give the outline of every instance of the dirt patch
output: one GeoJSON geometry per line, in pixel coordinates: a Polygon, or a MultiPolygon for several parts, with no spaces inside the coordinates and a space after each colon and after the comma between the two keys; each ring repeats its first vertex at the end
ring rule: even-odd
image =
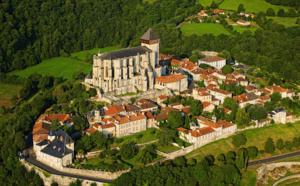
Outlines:
{"type": "Polygon", "coordinates": [[[287,168],[283,166],[284,167],[279,167],[272,169],[274,170],[269,171],[268,175],[271,179],[276,180],[286,175],[286,174],[288,170],[287,168]]]}

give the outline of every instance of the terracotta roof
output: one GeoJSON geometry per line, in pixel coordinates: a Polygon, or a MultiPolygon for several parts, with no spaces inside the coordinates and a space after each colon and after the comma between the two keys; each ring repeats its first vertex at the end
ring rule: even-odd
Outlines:
{"type": "Polygon", "coordinates": [[[205,70],[200,68],[196,68],[196,69],[190,71],[191,73],[196,74],[202,74],[207,75],[208,74],[205,70]]]}
{"type": "Polygon", "coordinates": [[[150,102],[142,104],[139,106],[143,109],[155,108],[159,108],[158,107],[156,104],[150,102]]]}
{"type": "Polygon", "coordinates": [[[210,119],[206,118],[205,117],[200,115],[201,116],[194,116],[194,118],[196,118],[198,120],[205,121],[210,119]]]}
{"type": "Polygon", "coordinates": [[[171,111],[180,112],[178,109],[169,107],[165,107],[162,111],[161,109],[161,113],[166,113],[167,114],[171,111]]]}
{"type": "Polygon", "coordinates": [[[251,91],[255,89],[255,87],[250,85],[249,85],[244,88],[248,91],[251,91]]]}
{"type": "Polygon", "coordinates": [[[168,97],[164,95],[162,95],[158,97],[160,98],[158,99],[163,100],[168,99],[168,97]]]}
{"type": "Polygon", "coordinates": [[[178,66],[185,69],[186,69],[190,71],[196,69],[194,68],[199,66],[195,64],[192,62],[188,61],[184,61],[178,66]]]}
{"type": "Polygon", "coordinates": [[[207,102],[202,102],[202,107],[205,108],[211,105],[211,103],[207,102]]]}
{"type": "Polygon", "coordinates": [[[180,80],[188,77],[177,74],[172,74],[174,75],[163,76],[155,78],[156,80],[157,81],[163,83],[170,83],[180,81],[180,80]]]}
{"type": "Polygon", "coordinates": [[[203,79],[208,79],[208,76],[204,74],[203,74],[199,76],[203,79]]]}
{"type": "Polygon", "coordinates": [[[127,112],[136,111],[140,111],[141,109],[139,106],[131,104],[127,104],[125,105],[125,109],[127,112]]]}
{"type": "Polygon", "coordinates": [[[187,132],[188,136],[191,132],[191,136],[196,137],[202,136],[207,134],[215,132],[215,130],[213,128],[209,127],[200,128],[200,129],[192,131],[187,129],[185,129],[181,127],[176,129],[180,132],[188,131],[187,132]]]}
{"type": "Polygon", "coordinates": [[[200,87],[193,89],[198,92],[206,92],[207,90],[207,89],[203,87],[200,87]]]}
{"type": "Polygon", "coordinates": [[[212,97],[212,101],[215,102],[213,101],[218,101],[220,100],[214,97],[212,97]]]}
{"type": "Polygon", "coordinates": [[[171,103],[173,104],[169,104],[169,106],[178,106],[183,104],[180,103],[171,103]]]}
{"type": "Polygon", "coordinates": [[[274,92],[287,92],[287,90],[281,87],[276,85],[271,85],[273,86],[266,86],[265,88],[273,91],[274,92]]]}
{"type": "Polygon", "coordinates": [[[286,117],[292,116],[293,115],[289,112],[287,112],[286,115],[286,117]]]}
{"type": "Polygon", "coordinates": [[[114,128],[116,126],[112,123],[108,124],[102,125],[99,126],[103,129],[110,128],[114,128]]]}
{"type": "Polygon", "coordinates": [[[238,83],[238,81],[236,80],[225,79],[224,82],[226,85],[230,85],[228,84],[234,83],[236,86],[238,83]]]}
{"type": "Polygon", "coordinates": [[[225,113],[227,113],[231,112],[231,110],[226,108],[223,108],[225,113]]]}
{"type": "Polygon", "coordinates": [[[268,96],[260,96],[260,99],[263,100],[269,100],[272,99],[268,96]]]}
{"type": "Polygon", "coordinates": [[[217,71],[216,69],[209,68],[206,70],[208,74],[211,74],[217,71]]]}
{"type": "Polygon", "coordinates": [[[70,121],[68,122],[72,123],[72,115],[66,114],[41,114],[39,118],[37,120],[38,123],[40,120],[43,120],[51,122],[53,121],[57,118],[60,122],[65,123],[66,121],[70,121]]]}
{"type": "Polygon", "coordinates": [[[233,101],[234,100],[238,101],[238,103],[243,103],[249,101],[249,100],[246,96],[245,94],[243,94],[233,97],[233,101]]]}
{"type": "Polygon", "coordinates": [[[237,78],[238,81],[247,81],[247,82],[249,81],[241,77],[237,78]]]}
{"type": "Polygon", "coordinates": [[[199,12],[198,13],[198,14],[205,15],[206,13],[201,11],[199,12]]]}
{"type": "Polygon", "coordinates": [[[204,125],[211,126],[209,127],[217,128],[222,127],[222,125],[217,123],[215,123],[209,120],[205,120],[207,121],[204,121],[204,125]]]}
{"type": "Polygon", "coordinates": [[[102,123],[103,122],[107,124],[113,122],[113,118],[105,118],[107,119],[102,119],[102,123]]]}
{"type": "Polygon", "coordinates": [[[44,111],[46,112],[52,110],[52,107],[49,107],[49,108],[44,111]]]}
{"type": "Polygon", "coordinates": [[[95,128],[92,127],[88,129],[83,132],[85,133],[91,134],[97,131],[95,128]]]}
{"type": "Polygon", "coordinates": [[[270,95],[268,94],[272,93],[264,88],[260,89],[257,91],[265,94],[266,95],[270,95]]]}
{"type": "Polygon", "coordinates": [[[105,115],[107,115],[118,114],[118,113],[126,111],[122,106],[118,105],[109,105],[107,106],[106,106],[108,110],[104,110],[105,115]]]}
{"type": "Polygon", "coordinates": [[[235,78],[232,74],[228,74],[226,75],[227,79],[235,79],[235,78]]]}
{"type": "Polygon", "coordinates": [[[249,101],[253,100],[259,99],[259,96],[258,96],[252,92],[248,93],[245,93],[245,96],[249,99],[247,100],[251,100],[249,101]]]}
{"type": "Polygon", "coordinates": [[[221,13],[221,12],[225,12],[225,11],[218,9],[214,9],[214,12],[221,13]]]}
{"type": "Polygon", "coordinates": [[[232,71],[234,72],[230,73],[234,76],[243,75],[243,76],[245,75],[241,73],[236,71],[232,71]]]}
{"type": "Polygon", "coordinates": [[[202,91],[203,92],[199,92],[198,95],[201,96],[210,96],[212,95],[206,92],[202,91]]]}
{"type": "Polygon", "coordinates": [[[204,88],[211,90],[217,86],[213,84],[210,84],[204,88]]]}
{"type": "Polygon", "coordinates": [[[186,108],[183,108],[180,110],[186,114],[190,114],[190,107],[184,107],[186,108]]]}
{"type": "Polygon", "coordinates": [[[147,118],[143,113],[139,113],[136,115],[134,114],[129,116],[127,115],[128,116],[114,115],[113,117],[115,121],[114,123],[118,125],[124,124],[132,121],[135,121],[143,119],[147,119],[147,118]]]}
{"type": "Polygon", "coordinates": [[[217,61],[225,60],[227,59],[216,56],[212,56],[214,57],[203,58],[205,59],[200,59],[200,61],[208,62],[209,63],[217,61]]]}
{"type": "Polygon", "coordinates": [[[154,117],[151,113],[150,111],[145,111],[144,113],[147,118],[149,119],[153,119],[154,117]]]}
{"type": "Polygon", "coordinates": [[[51,128],[51,124],[43,122],[38,122],[40,123],[36,123],[33,127],[32,134],[35,135],[44,134],[48,134],[50,132],[51,128]]]}
{"type": "Polygon", "coordinates": [[[257,100],[257,102],[264,104],[265,104],[265,102],[261,100],[257,100]]]}
{"type": "Polygon", "coordinates": [[[226,128],[230,127],[235,125],[235,124],[224,120],[220,120],[216,123],[222,125],[223,130],[225,128],[226,128]]]}
{"type": "Polygon", "coordinates": [[[38,142],[43,141],[48,139],[48,134],[43,134],[41,135],[33,135],[33,141],[38,142]]]}
{"type": "Polygon", "coordinates": [[[169,59],[175,56],[173,55],[171,55],[159,54],[159,60],[169,59]]]}
{"type": "Polygon", "coordinates": [[[160,120],[163,120],[168,118],[168,115],[166,114],[160,114],[156,116],[155,119],[156,121],[160,120]]]}
{"type": "Polygon", "coordinates": [[[178,65],[182,62],[181,61],[176,59],[172,59],[171,62],[172,65],[177,65],[180,66],[178,65]]]}
{"type": "Polygon", "coordinates": [[[210,90],[213,91],[226,95],[231,94],[231,92],[228,92],[228,91],[216,88],[214,88],[210,90]]]}

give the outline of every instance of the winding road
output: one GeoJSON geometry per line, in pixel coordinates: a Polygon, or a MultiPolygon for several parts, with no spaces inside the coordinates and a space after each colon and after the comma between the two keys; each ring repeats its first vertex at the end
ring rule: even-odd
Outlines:
{"type": "Polygon", "coordinates": [[[270,162],[279,160],[287,158],[296,156],[300,155],[300,151],[296,151],[296,152],[289,153],[276,156],[275,156],[268,158],[257,160],[249,162],[248,163],[248,167],[261,164],[270,162]]]}

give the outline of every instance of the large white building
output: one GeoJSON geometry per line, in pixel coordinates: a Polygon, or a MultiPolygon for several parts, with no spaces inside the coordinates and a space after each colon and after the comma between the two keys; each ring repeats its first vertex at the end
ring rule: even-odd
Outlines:
{"type": "Polygon", "coordinates": [[[126,93],[141,91],[146,91],[154,88],[154,78],[161,76],[162,72],[162,67],[159,66],[159,47],[160,39],[151,28],[140,38],[141,46],[103,53],[99,51],[98,55],[94,55],[93,60],[93,75],[90,74],[86,77],[85,82],[94,86],[98,87],[102,93],[109,93],[113,95],[125,94],[126,93]]]}
{"type": "Polygon", "coordinates": [[[217,69],[220,69],[226,65],[226,60],[227,59],[216,56],[212,56],[214,57],[203,58],[205,59],[199,59],[198,61],[198,65],[202,64],[206,64],[214,67],[217,69]]]}

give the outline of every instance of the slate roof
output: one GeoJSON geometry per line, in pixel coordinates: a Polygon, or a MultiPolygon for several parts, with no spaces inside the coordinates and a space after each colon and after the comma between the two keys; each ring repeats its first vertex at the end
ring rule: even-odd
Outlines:
{"type": "Polygon", "coordinates": [[[252,100],[259,99],[259,96],[258,96],[252,92],[250,93],[245,93],[246,97],[251,101],[252,100]]]}
{"type": "Polygon", "coordinates": [[[105,60],[112,60],[116,59],[129,57],[131,56],[135,56],[139,53],[140,54],[145,54],[147,52],[151,53],[153,51],[144,46],[138,46],[140,47],[136,47],[124,49],[113,51],[105,53],[100,56],[100,59],[105,60]]]}
{"type": "Polygon", "coordinates": [[[85,78],[86,79],[92,79],[92,74],[89,72],[85,78]]]}
{"type": "Polygon", "coordinates": [[[61,130],[57,130],[59,131],[55,132],[55,139],[52,141],[44,148],[40,151],[42,152],[49,155],[59,158],[61,158],[70,153],[72,153],[72,151],[67,149],[66,146],[66,145],[70,143],[74,143],[74,142],[69,135],[65,132],[61,130]]]}
{"type": "Polygon", "coordinates": [[[153,28],[149,28],[148,31],[139,39],[146,40],[153,40],[160,39],[156,33],[151,29],[153,28]]]}
{"type": "Polygon", "coordinates": [[[178,74],[185,75],[183,76],[188,76],[188,73],[183,70],[182,68],[178,68],[175,72],[178,74]]]}

